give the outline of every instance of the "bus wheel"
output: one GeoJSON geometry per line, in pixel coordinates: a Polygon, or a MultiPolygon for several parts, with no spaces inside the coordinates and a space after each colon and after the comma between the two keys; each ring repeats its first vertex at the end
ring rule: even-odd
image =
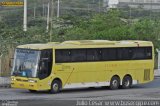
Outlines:
{"type": "Polygon", "coordinates": [[[35,90],[28,90],[32,93],[38,92],[35,90]]]}
{"type": "Polygon", "coordinates": [[[123,79],[122,84],[122,88],[125,89],[130,88],[132,84],[132,78],[129,76],[125,76],[123,79]]]}
{"type": "Polygon", "coordinates": [[[120,84],[120,79],[116,76],[112,77],[112,78],[110,82],[110,89],[113,90],[118,89],[120,84]]]}
{"type": "Polygon", "coordinates": [[[51,85],[51,90],[49,91],[53,94],[58,93],[60,91],[61,87],[61,82],[58,80],[54,80],[51,85]]]}

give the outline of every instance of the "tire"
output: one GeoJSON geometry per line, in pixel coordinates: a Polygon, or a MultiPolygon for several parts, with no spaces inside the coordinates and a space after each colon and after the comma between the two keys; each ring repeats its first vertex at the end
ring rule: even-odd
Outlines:
{"type": "Polygon", "coordinates": [[[51,89],[50,92],[51,94],[55,94],[59,92],[60,91],[62,86],[61,87],[61,82],[58,80],[54,80],[51,85],[51,89]]]}
{"type": "Polygon", "coordinates": [[[113,90],[118,89],[120,85],[120,79],[116,76],[112,77],[112,78],[110,82],[110,89],[113,90]]]}
{"type": "Polygon", "coordinates": [[[123,89],[127,89],[131,87],[132,83],[132,78],[129,76],[125,76],[123,79],[122,83],[122,87],[123,89]]]}
{"type": "Polygon", "coordinates": [[[34,93],[38,91],[35,90],[29,90],[29,92],[34,93]]]}

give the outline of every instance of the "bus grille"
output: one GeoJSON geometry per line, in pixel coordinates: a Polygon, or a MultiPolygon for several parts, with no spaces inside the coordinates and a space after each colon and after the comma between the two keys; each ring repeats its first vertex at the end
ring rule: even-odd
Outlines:
{"type": "Polygon", "coordinates": [[[28,80],[16,79],[17,81],[28,82],[28,80]]]}
{"type": "Polygon", "coordinates": [[[146,81],[150,80],[150,69],[145,69],[144,72],[144,80],[146,81]]]}

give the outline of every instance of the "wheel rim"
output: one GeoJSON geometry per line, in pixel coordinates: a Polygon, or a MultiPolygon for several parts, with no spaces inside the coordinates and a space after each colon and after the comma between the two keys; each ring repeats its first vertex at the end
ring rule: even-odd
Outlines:
{"type": "Polygon", "coordinates": [[[118,81],[117,80],[113,80],[112,84],[115,88],[116,87],[118,86],[118,81]]]}
{"type": "Polygon", "coordinates": [[[128,80],[126,80],[124,84],[127,88],[130,84],[130,81],[128,80]]]}
{"type": "Polygon", "coordinates": [[[53,89],[54,91],[58,91],[59,87],[57,83],[56,83],[54,84],[53,85],[53,89]]]}

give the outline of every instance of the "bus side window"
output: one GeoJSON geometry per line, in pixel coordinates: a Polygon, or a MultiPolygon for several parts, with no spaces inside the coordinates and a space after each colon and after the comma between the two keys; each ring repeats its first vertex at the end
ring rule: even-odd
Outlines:
{"type": "Polygon", "coordinates": [[[102,56],[101,55],[101,50],[99,49],[87,49],[87,61],[100,61],[102,56]]]}
{"type": "Polygon", "coordinates": [[[136,49],[137,59],[145,59],[145,49],[143,48],[138,48],[136,49]]]}
{"type": "Polygon", "coordinates": [[[71,62],[82,62],[86,61],[86,49],[72,49],[71,52],[71,62]]]}
{"type": "Polygon", "coordinates": [[[117,56],[118,60],[131,60],[133,55],[133,49],[131,48],[118,48],[117,51],[117,56]]]}
{"type": "Polygon", "coordinates": [[[132,48],[128,48],[128,53],[129,59],[127,60],[132,60],[133,59],[134,49],[132,48]]]}
{"type": "Polygon", "coordinates": [[[136,60],[145,59],[151,59],[152,57],[152,50],[151,50],[147,47],[143,47],[139,48],[134,48],[133,52],[134,50],[133,57],[132,58],[136,60]]]}
{"type": "Polygon", "coordinates": [[[70,51],[71,50],[62,49],[58,50],[58,48],[55,52],[55,59],[56,63],[70,62],[71,60],[71,58],[70,53],[71,55],[70,51]]]}
{"type": "Polygon", "coordinates": [[[147,47],[146,50],[146,58],[148,59],[152,59],[152,47],[147,47]]]}
{"type": "Polygon", "coordinates": [[[124,54],[127,54],[125,52],[127,51],[124,51],[124,48],[117,48],[117,60],[121,60],[125,59],[124,56],[124,54]]]}
{"type": "Polygon", "coordinates": [[[115,48],[104,48],[106,49],[102,49],[102,59],[105,61],[112,61],[117,59],[117,55],[116,50],[115,48]]]}

